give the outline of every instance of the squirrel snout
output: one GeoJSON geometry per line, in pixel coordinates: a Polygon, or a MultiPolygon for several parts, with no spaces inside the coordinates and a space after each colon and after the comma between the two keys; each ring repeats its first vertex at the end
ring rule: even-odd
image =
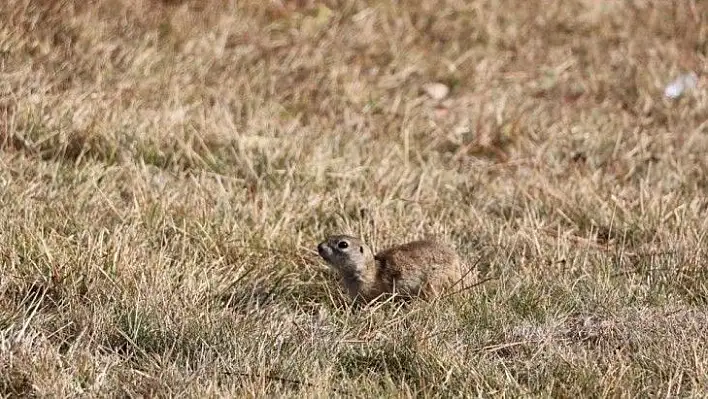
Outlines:
{"type": "Polygon", "coordinates": [[[326,243],[327,242],[323,242],[319,244],[318,244],[317,248],[319,255],[323,257],[324,258],[331,252],[329,248],[326,243]]]}

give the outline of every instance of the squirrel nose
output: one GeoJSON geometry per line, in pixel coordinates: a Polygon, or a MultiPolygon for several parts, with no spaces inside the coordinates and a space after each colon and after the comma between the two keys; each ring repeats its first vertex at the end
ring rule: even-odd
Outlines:
{"type": "Polygon", "coordinates": [[[317,249],[319,254],[322,255],[326,252],[326,246],[324,242],[318,244],[317,249]]]}

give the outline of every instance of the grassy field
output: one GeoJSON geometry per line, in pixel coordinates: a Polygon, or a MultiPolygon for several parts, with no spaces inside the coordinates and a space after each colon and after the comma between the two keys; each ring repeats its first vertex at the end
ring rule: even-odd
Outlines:
{"type": "Polygon", "coordinates": [[[696,0],[261,1],[9,0],[0,7],[0,389],[4,396],[70,397],[177,396],[181,397],[286,396],[545,396],[562,397],[703,396],[708,388],[708,42],[708,2],[696,0]],[[314,248],[326,235],[341,232],[363,236],[375,249],[429,235],[451,243],[486,282],[454,295],[401,308],[391,302],[361,309],[351,308],[314,248]],[[699,74],[698,88],[673,101],[663,97],[664,86],[687,70],[699,74]],[[437,81],[451,90],[445,99],[435,99],[423,88],[437,81]]]}

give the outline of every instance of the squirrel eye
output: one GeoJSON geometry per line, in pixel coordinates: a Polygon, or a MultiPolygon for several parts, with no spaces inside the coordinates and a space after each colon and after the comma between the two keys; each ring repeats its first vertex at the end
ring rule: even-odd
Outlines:
{"type": "Polygon", "coordinates": [[[347,248],[350,245],[345,241],[341,241],[337,244],[338,248],[343,249],[347,248]]]}
{"type": "Polygon", "coordinates": [[[362,253],[364,253],[363,246],[360,246],[360,253],[364,254],[362,253]]]}

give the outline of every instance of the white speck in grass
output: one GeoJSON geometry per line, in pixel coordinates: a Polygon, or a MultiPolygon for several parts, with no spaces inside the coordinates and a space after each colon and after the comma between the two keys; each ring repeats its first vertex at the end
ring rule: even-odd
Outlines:
{"type": "Polygon", "coordinates": [[[681,75],[675,79],[667,85],[664,91],[664,96],[670,99],[674,99],[678,98],[682,95],[687,91],[693,89],[697,86],[698,81],[698,77],[695,72],[691,72],[686,74],[681,75]]]}
{"type": "Polygon", "coordinates": [[[445,98],[449,93],[449,88],[445,85],[441,83],[429,83],[422,86],[425,93],[435,100],[441,100],[445,98]]]}

